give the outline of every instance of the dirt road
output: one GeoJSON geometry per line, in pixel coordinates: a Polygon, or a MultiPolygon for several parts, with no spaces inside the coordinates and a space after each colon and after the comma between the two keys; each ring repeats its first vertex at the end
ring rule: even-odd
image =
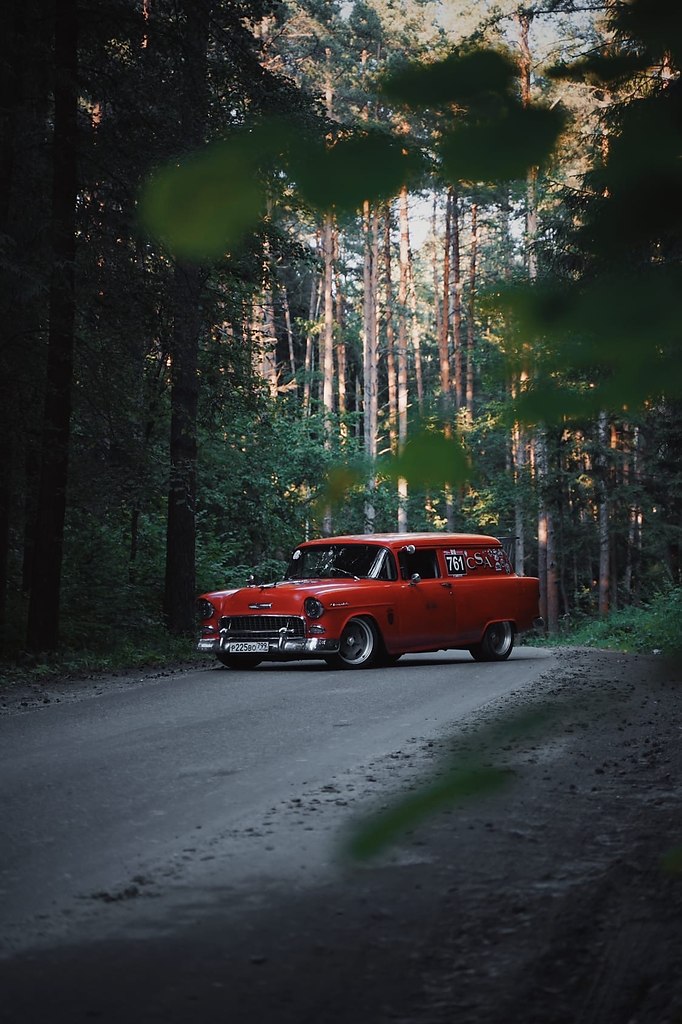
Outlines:
{"type": "MultiPolygon", "coordinates": [[[[572,649],[558,652],[559,666],[529,694],[511,694],[454,736],[428,743],[415,760],[414,786],[426,771],[443,780],[449,764],[467,761],[504,770],[510,783],[496,795],[467,800],[430,817],[373,861],[343,868],[336,877],[301,890],[264,889],[237,931],[227,925],[237,893],[225,892],[210,913],[184,905],[171,935],[143,934],[124,943],[112,941],[35,952],[0,963],[0,1018],[4,1022],[167,1021],[293,1024],[446,1024],[682,1024],[682,669],[656,658],[572,649]],[[537,724],[526,716],[530,707],[547,713],[537,724]]],[[[296,809],[301,821],[317,812],[313,803],[296,809]]]]}

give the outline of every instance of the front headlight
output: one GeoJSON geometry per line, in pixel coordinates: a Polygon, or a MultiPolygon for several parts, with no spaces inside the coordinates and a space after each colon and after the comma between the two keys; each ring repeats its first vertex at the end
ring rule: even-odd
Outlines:
{"type": "Polygon", "coordinates": [[[197,617],[201,620],[206,620],[212,618],[215,613],[215,609],[212,603],[205,598],[197,599],[196,606],[197,617]]]}
{"type": "Polygon", "coordinates": [[[318,599],[311,597],[307,597],[304,602],[304,609],[307,616],[312,619],[318,619],[324,614],[324,607],[318,599]]]}

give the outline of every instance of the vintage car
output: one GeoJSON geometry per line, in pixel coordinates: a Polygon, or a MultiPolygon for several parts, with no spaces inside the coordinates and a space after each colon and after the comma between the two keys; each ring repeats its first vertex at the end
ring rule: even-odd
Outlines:
{"type": "Polygon", "coordinates": [[[538,579],[515,575],[501,541],[484,535],[422,533],[418,534],[378,534],[329,537],[302,543],[294,550],[284,580],[272,583],[258,584],[204,594],[196,601],[200,627],[198,650],[212,653],[227,667],[251,668],[263,661],[322,659],[333,667],[356,668],[393,664],[404,653],[453,649],[468,650],[477,661],[501,661],[509,657],[517,634],[540,625],[538,579]]]}

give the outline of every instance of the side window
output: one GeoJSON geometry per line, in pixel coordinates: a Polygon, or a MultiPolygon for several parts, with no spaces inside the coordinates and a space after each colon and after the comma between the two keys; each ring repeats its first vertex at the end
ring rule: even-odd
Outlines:
{"type": "Polygon", "coordinates": [[[403,579],[409,580],[414,574],[418,574],[422,579],[433,579],[440,577],[436,549],[419,549],[412,553],[401,551],[400,556],[401,575],[403,579]]]}

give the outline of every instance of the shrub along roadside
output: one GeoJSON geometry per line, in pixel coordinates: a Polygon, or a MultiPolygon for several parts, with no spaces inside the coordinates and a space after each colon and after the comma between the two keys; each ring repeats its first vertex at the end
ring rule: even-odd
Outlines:
{"type": "Polygon", "coordinates": [[[682,588],[672,587],[654,596],[646,605],[639,607],[632,606],[613,612],[601,619],[591,619],[569,629],[559,637],[544,641],[549,644],[574,645],[615,649],[633,653],[660,653],[666,655],[682,655],[682,588]]]}

